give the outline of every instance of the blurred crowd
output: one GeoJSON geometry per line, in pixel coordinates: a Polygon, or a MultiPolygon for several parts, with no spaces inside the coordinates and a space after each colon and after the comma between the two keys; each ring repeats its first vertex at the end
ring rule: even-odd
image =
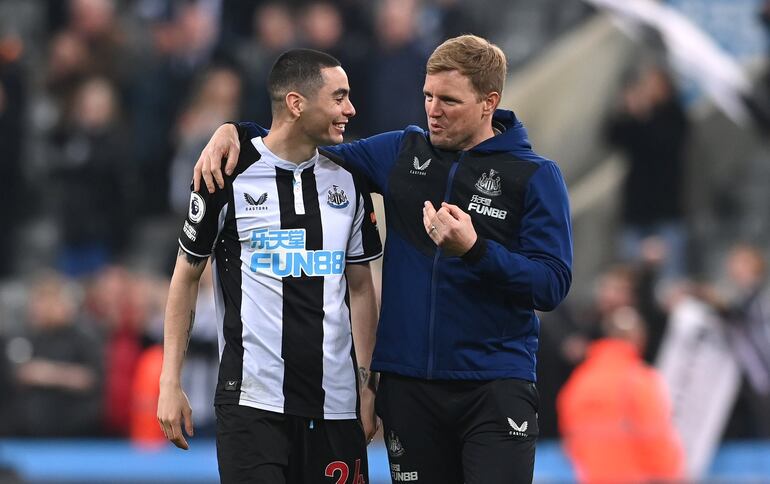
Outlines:
{"type": "MultiPolygon", "coordinates": [[[[5,183],[0,191],[0,218],[5,224],[0,243],[0,280],[7,281],[0,302],[0,436],[130,436],[147,441],[163,440],[155,420],[162,320],[179,219],[187,206],[192,165],[214,129],[227,120],[248,119],[269,125],[270,115],[264,79],[275,56],[291,46],[318,48],[339,57],[349,75],[358,114],[347,134],[354,138],[424,122],[421,89],[427,56],[439,40],[465,32],[490,36],[491,26],[474,22],[467,3],[459,0],[314,0],[288,2],[233,0],[33,0],[0,4],[0,165],[5,183]],[[148,269],[132,263],[140,226],[147,231],[144,251],[153,252],[157,262],[148,269]],[[153,217],[173,226],[153,235],[153,217]]],[[[596,279],[593,300],[569,301],[555,312],[543,315],[539,371],[541,437],[552,438],[571,431],[570,414],[586,422],[578,383],[559,396],[570,377],[590,372],[592,358],[621,358],[634,368],[655,366],[677,308],[693,299],[709,308],[720,322],[718,331],[735,356],[742,380],[723,435],[727,438],[770,438],[770,300],[766,246],[735,241],[716,280],[694,280],[684,202],[685,159],[692,127],[672,76],[658,63],[640,66],[620,91],[616,108],[606,116],[603,141],[625,156],[630,168],[623,184],[616,262],[596,279]]],[[[212,294],[201,295],[185,371],[185,387],[192,400],[198,436],[213,430],[212,396],[218,356],[212,294]]],[[[642,398],[666,400],[666,395],[644,390],[642,398]]],[[[592,381],[614,381],[609,375],[592,381]]]]}
{"type": "MultiPolygon", "coordinates": [[[[3,195],[3,219],[9,219],[12,231],[32,213],[48,213],[55,223],[55,266],[71,277],[86,274],[120,257],[130,244],[138,218],[182,210],[187,202],[191,169],[203,144],[215,127],[228,120],[253,118],[269,126],[270,108],[265,89],[266,75],[275,57],[288,48],[299,45],[329,51],[343,62],[354,86],[353,99],[361,115],[351,126],[351,136],[363,136],[423,121],[420,89],[427,53],[437,40],[460,32],[460,19],[464,29],[476,30],[463,15],[459,1],[385,0],[376,4],[355,0],[278,2],[274,1],[170,0],[73,0],[64,2],[40,1],[18,3],[19,12],[5,12],[0,27],[0,136],[5,179],[13,181],[3,195]]],[[[3,237],[2,253],[20,253],[13,236],[3,237]]],[[[15,268],[11,256],[0,269],[0,277],[15,268]]]]}
{"type": "MultiPolygon", "coordinates": [[[[356,0],[67,0],[0,1],[0,165],[6,185],[0,192],[0,218],[6,223],[0,245],[0,378],[6,390],[0,398],[0,434],[23,436],[158,436],[154,415],[165,290],[175,254],[175,233],[188,204],[192,167],[213,130],[227,120],[246,119],[270,124],[270,104],[266,94],[266,76],[274,59],[285,50],[298,45],[327,51],[342,60],[353,87],[352,98],[360,114],[347,132],[353,138],[424,122],[421,89],[427,56],[439,40],[468,31],[485,35],[484,24],[474,25],[467,3],[454,0],[386,0],[375,2],[356,0]]],[[[204,436],[212,418],[211,393],[218,355],[212,296],[203,294],[185,371],[197,423],[204,436]]]]}
{"type": "MultiPolygon", "coordinates": [[[[713,275],[702,266],[692,250],[708,241],[693,240],[692,222],[687,220],[687,162],[695,124],[678,91],[676,79],[659,56],[652,55],[635,67],[622,85],[616,103],[603,121],[603,142],[622,155],[628,169],[621,185],[614,262],[594,281],[593,298],[587,301],[569,300],[553,313],[543,315],[538,363],[541,400],[541,434],[564,438],[569,455],[586,466],[583,470],[597,482],[612,482],[620,477],[634,481],[683,478],[684,457],[672,459],[684,450],[675,420],[686,421],[680,413],[694,409],[676,408],[677,401],[693,403],[681,395],[682,387],[704,379],[708,385],[704,399],[720,393],[728,403],[726,414],[717,419],[717,436],[722,439],[769,439],[770,435],[770,290],[767,239],[760,236],[745,240],[732,233],[719,234],[728,244],[713,275]],[[713,365],[736,369],[735,384],[719,375],[706,374],[713,365]],[[690,375],[671,369],[689,365],[690,375]],[[611,475],[622,467],[639,471],[611,475]],[[658,389],[653,391],[647,380],[656,378],[658,389]],[[697,325],[682,314],[696,314],[697,325]]],[[[770,109],[766,96],[770,66],[766,60],[764,70],[758,77],[755,98],[748,101],[758,109],[770,109]]],[[[750,127],[767,154],[767,125],[759,114],[750,127]]],[[[757,12],[770,33],[770,0],[757,12]]]]}

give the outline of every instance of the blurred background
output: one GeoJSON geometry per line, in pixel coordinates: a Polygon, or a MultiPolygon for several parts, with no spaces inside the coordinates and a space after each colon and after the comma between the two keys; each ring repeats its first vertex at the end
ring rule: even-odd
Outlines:
{"type": "MultiPolygon", "coordinates": [[[[770,0],[346,0],[324,1],[168,0],[0,0],[0,271],[0,482],[216,482],[212,402],[217,363],[216,333],[210,276],[202,282],[196,322],[184,371],[184,385],[193,405],[196,431],[188,454],[167,446],[155,418],[165,296],[176,253],[176,240],[187,205],[192,167],[213,130],[224,121],[242,119],[271,124],[265,77],[276,55],[293,46],[317,48],[339,57],[348,73],[358,114],[346,130],[350,140],[412,124],[425,126],[421,89],[427,56],[443,39],[468,32],[488,37],[507,52],[510,76],[502,100],[525,123],[537,152],[558,161],[569,186],[575,238],[574,283],[567,301],[542,318],[538,372],[541,407],[535,482],[570,482],[604,477],[605,482],[641,482],[657,478],[701,482],[770,482],[770,287],[767,283],[767,258],[770,253],[770,113],[770,0]]],[[[371,483],[390,482],[385,447],[379,438],[370,447],[371,483]]]]}

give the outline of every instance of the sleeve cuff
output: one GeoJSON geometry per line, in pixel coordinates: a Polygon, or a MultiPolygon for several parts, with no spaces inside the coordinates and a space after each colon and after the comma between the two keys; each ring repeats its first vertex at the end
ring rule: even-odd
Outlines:
{"type": "Polygon", "coordinates": [[[468,264],[474,264],[478,263],[487,252],[487,246],[486,239],[480,236],[477,236],[477,240],[467,253],[461,256],[463,261],[468,264]]]}

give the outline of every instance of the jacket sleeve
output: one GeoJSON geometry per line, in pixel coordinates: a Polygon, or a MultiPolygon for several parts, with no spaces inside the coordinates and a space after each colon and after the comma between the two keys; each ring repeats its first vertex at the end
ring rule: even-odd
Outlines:
{"type": "Polygon", "coordinates": [[[244,139],[251,139],[258,136],[263,136],[267,134],[265,130],[255,122],[245,121],[241,121],[237,122],[231,122],[225,124],[231,124],[235,125],[239,135],[239,138],[242,142],[244,139]]]}
{"type": "Polygon", "coordinates": [[[487,283],[505,287],[513,292],[517,301],[528,307],[543,311],[553,310],[566,296],[572,281],[572,245],[571,224],[567,191],[562,175],[554,162],[548,162],[539,168],[529,181],[524,203],[524,212],[515,251],[496,242],[479,237],[469,252],[462,257],[471,269],[487,283]]]}
{"type": "Polygon", "coordinates": [[[403,131],[391,131],[349,143],[326,147],[324,148],[344,160],[345,166],[350,168],[368,181],[371,189],[377,193],[383,194],[387,186],[388,175],[396,160],[400,147],[403,131]]]}
{"type": "MultiPolygon", "coordinates": [[[[397,157],[404,131],[391,131],[353,142],[331,146],[325,146],[324,150],[343,160],[346,167],[355,172],[366,179],[373,191],[382,194],[386,188],[388,174],[397,157]]],[[[248,139],[258,136],[263,136],[268,133],[254,122],[239,122],[235,124],[241,140],[248,139]]],[[[406,129],[419,129],[412,127],[406,129]]]]}

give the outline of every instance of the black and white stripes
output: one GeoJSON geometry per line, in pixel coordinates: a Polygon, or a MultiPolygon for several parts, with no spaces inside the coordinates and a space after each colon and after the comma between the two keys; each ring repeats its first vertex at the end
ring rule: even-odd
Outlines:
{"type": "Polygon", "coordinates": [[[207,255],[213,244],[218,314],[221,319],[220,336],[221,365],[216,403],[236,403],[272,411],[316,418],[345,419],[356,417],[356,385],[349,310],[346,300],[345,264],[370,260],[381,255],[380,241],[375,227],[368,193],[358,185],[353,176],[321,153],[298,165],[281,159],[268,150],[261,138],[254,138],[251,143],[244,143],[238,165],[239,171],[227,179],[226,189],[213,195],[198,193],[204,200],[205,214],[196,213],[197,224],[188,217],[179,244],[188,252],[207,255]]]}

